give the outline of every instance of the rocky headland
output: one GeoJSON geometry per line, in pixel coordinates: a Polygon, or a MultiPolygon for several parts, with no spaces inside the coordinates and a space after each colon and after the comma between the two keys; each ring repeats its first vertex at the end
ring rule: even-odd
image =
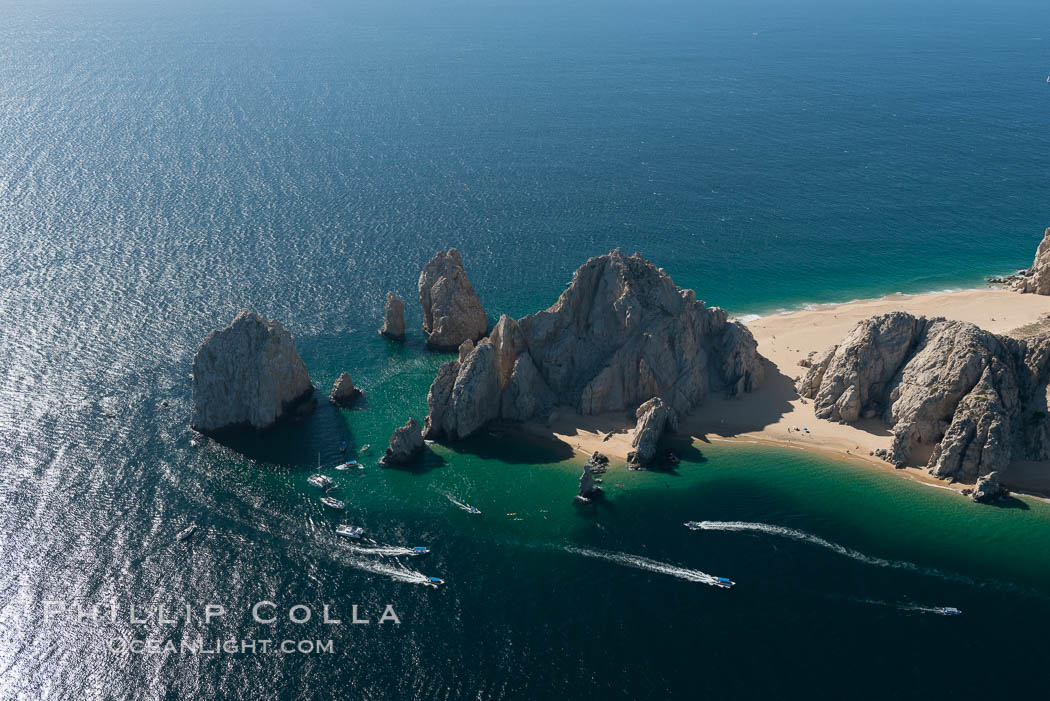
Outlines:
{"type": "Polygon", "coordinates": [[[193,410],[190,427],[204,433],[211,433],[234,427],[268,428],[287,415],[312,408],[314,388],[290,333],[277,320],[270,320],[246,309],[237,315],[228,327],[211,332],[205,339],[194,357],[192,369],[193,410]]]}
{"type": "Polygon", "coordinates": [[[1030,268],[1019,270],[1014,274],[1003,277],[990,278],[989,282],[1003,285],[1007,288],[1017,292],[1044,295],[1050,295],[1050,227],[1044,231],[1044,236],[1038,246],[1033,264],[1030,268]]]}
{"type": "MultiPolygon", "coordinates": [[[[515,320],[504,314],[486,339],[459,347],[459,357],[441,366],[429,392],[425,436],[432,439],[458,439],[470,436],[492,421],[522,422],[546,417],[559,406],[586,416],[634,410],[656,396],[671,413],[686,414],[709,395],[736,396],[757,388],[763,379],[763,365],[752,336],[742,324],[729,321],[726,311],[697,300],[694,291],[677,288],[667,274],[637,254],[630,257],[617,250],[589,260],[574,273],[572,282],[550,309],[515,320]]],[[[661,431],[669,422],[664,415],[661,431]]]]}
{"type": "MultiPolygon", "coordinates": [[[[1000,475],[1007,475],[1012,460],[1050,460],[1050,422],[1048,418],[1047,397],[1050,374],[1050,336],[1021,339],[991,333],[971,323],[895,312],[861,320],[839,344],[830,347],[813,359],[809,369],[796,385],[800,396],[812,399],[816,418],[852,424],[863,418],[878,418],[890,426],[894,439],[884,454],[886,460],[900,467],[914,459],[922,445],[932,448],[925,465],[934,477],[971,483],[995,473],[995,486],[1000,475]]],[[[978,493],[983,495],[994,489],[982,487],[978,493]]]]}
{"type": "Polygon", "coordinates": [[[488,328],[488,320],[483,307],[467,276],[460,253],[455,248],[439,252],[423,268],[418,281],[418,290],[423,313],[423,330],[426,336],[428,346],[437,350],[455,351],[464,341],[476,341],[485,335],[488,328]]]}

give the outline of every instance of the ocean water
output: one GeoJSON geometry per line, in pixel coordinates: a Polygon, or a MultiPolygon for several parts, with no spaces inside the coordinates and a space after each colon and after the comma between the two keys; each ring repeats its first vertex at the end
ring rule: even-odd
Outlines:
{"type": "Polygon", "coordinates": [[[0,698],[607,698],[980,697],[1039,692],[1038,671],[1047,654],[1050,506],[1024,496],[992,509],[877,471],[785,449],[699,444],[673,474],[609,471],[607,502],[584,510],[572,505],[580,464],[561,447],[489,436],[432,450],[418,470],[381,470],[374,463],[394,426],[424,414],[426,390],[444,356],[424,351],[413,290],[420,266],[439,248],[458,246],[489,315],[521,315],[551,305],[582,260],[615,247],[640,251],[701,297],[738,315],[867,296],[978,285],[984,277],[1027,265],[1045,226],[1050,143],[1050,41],[1041,2],[600,2],[110,2],[0,2],[0,554],[0,698]],[[322,392],[346,369],[368,397],[350,412],[323,405],[309,420],[218,444],[188,431],[190,361],[202,337],[246,306],[284,321],[322,392]],[[136,654],[111,641],[196,638],[333,640],[333,652],[315,654],[136,654]],[[305,479],[320,463],[349,504],[346,517],[382,546],[430,545],[423,559],[357,552],[332,533],[341,517],[325,511],[305,479]],[[408,299],[409,342],[393,345],[375,334],[388,288],[408,299]],[[114,599],[120,615],[97,624],[45,610],[114,599]],[[251,621],[253,603],[276,602],[281,620],[269,626],[251,621]],[[155,607],[189,605],[191,618],[159,624],[155,607]],[[341,440],[367,469],[336,472],[341,440]],[[284,615],[297,603],[313,607],[313,619],[298,626],[284,615]],[[174,534],[193,521],[200,528],[193,540],[175,544],[174,534]],[[130,604],[155,612],[143,625],[129,621],[130,604]],[[205,624],[204,605],[223,605],[228,613],[205,624]],[[709,574],[736,580],[730,592],[709,585],[709,574]],[[389,603],[402,623],[377,623],[389,603]],[[935,606],[959,606],[963,616],[937,616],[935,606]],[[441,589],[420,584],[423,574],[446,579],[441,589]],[[684,520],[710,521],[702,532],[683,529],[684,520]],[[349,624],[354,603],[371,625],[349,624]],[[324,603],[344,625],[320,621],[324,603]],[[478,505],[482,516],[467,515],[454,501],[478,505]]]}

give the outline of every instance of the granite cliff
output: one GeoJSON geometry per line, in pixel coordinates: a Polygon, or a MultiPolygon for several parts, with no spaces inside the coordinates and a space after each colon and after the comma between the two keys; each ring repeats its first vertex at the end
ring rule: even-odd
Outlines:
{"type": "Polygon", "coordinates": [[[455,248],[436,253],[434,258],[425,265],[419,277],[418,289],[424,316],[423,327],[428,346],[440,350],[456,350],[465,340],[476,341],[484,335],[488,327],[488,321],[485,311],[466,274],[460,253],[455,248]]]}
{"type": "Polygon", "coordinates": [[[311,399],[313,388],[305,366],[288,331],[277,320],[268,320],[253,312],[245,310],[237,315],[229,327],[211,332],[205,339],[194,357],[192,371],[192,390],[194,405],[190,427],[205,433],[214,432],[230,427],[245,426],[259,429],[266,428],[311,399]]]}
{"type": "Polygon", "coordinates": [[[547,416],[555,407],[566,407],[585,415],[632,410],[657,395],[676,415],[684,415],[712,392],[733,396],[756,388],[763,379],[763,366],[751,333],[741,323],[729,322],[726,311],[697,300],[693,291],[676,288],[670,277],[638,254],[627,256],[617,250],[589,260],[574,273],[572,282],[551,308],[516,320],[503,315],[488,337],[475,344],[462,343],[458,358],[442,365],[429,391],[425,434],[427,438],[459,439],[470,435],[492,420],[523,421],[547,416]]]}
{"type": "Polygon", "coordinates": [[[1015,275],[1002,280],[1012,289],[1022,293],[1032,293],[1042,295],[1050,295],[1050,227],[1044,231],[1044,237],[1038,246],[1035,258],[1032,267],[1026,270],[1020,271],[1015,275]]]}
{"type": "Polygon", "coordinates": [[[392,291],[388,291],[386,297],[385,305],[384,322],[380,330],[380,334],[392,339],[400,341],[405,341],[405,323],[404,312],[405,306],[404,302],[397,294],[392,291]]]}
{"type": "Polygon", "coordinates": [[[920,317],[897,311],[859,322],[841,343],[818,355],[797,385],[800,396],[812,398],[817,418],[852,423],[861,418],[880,418],[892,427],[893,441],[885,459],[899,466],[909,461],[920,443],[934,446],[926,466],[931,474],[942,478],[971,482],[995,472],[1007,476],[1010,460],[1050,460],[1050,423],[1047,406],[1050,375],[1050,336],[1022,339],[996,335],[967,322],[920,317]]]}

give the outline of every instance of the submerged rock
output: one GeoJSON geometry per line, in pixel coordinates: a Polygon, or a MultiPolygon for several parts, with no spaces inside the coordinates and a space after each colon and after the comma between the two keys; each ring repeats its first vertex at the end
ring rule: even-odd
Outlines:
{"type": "Polygon", "coordinates": [[[617,250],[589,260],[576,271],[572,283],[550,309],[515,320],[503,315],[489,336],[441,367],[428,395],[427,438],[459,439],[470,435],[492,420],[524,421],[549,417],[558,406],[588,415],[622,411],[658,396],[677,414],[685,414],[712,392],[733,396],[757,388],[765,372],[753,338],[744,325],[729,321],[725,311],[696,300],[694,292],[677,288],[668,275],[637,255],[629,257],[617,250]]]}
{"type": "Polygon", "coordinates": [[[363,394],[362,391],[355,387],[349,373],[343,372],[334,384],[329,397],[332,404],[339,407],[346,407],[351,405],[363,394]]]}
{"type": "Polygon", "coordinates": [[[392,291],[388,291],[386,297],[384,322],[379,332],[383,335],[392,339],[400,341],[405,341],[405,323],[404,312],[405,306],[404,302],[397,294],[392,291]]]}
{"type": "Polygon", "coordinates": [[[410,418],[405,424],[394,431],[384,455],[380,458],[379,463],[385,466],[403,465],[412,463],[417,459],[424,449],[424,441],[420,424],[415,418],[410,418]]]}
{"type": "Polygon", "coordinates": [[[268,320],[253,312],[244,309],[236,316],[229,327],[209,333],[193,358],[192,387],[194,406],[190,426],[199,432],[209,433],[232,427],[245,426],[258,429],[268,428],[285,416],[302,413],[313,406],[313,388],[305,366],[288,331],[277,320],[268,320]]]}
{"type": "Polygon", "coordinates": [[[1011,280],[1007,279],[1003,280],[1014,290],[1023,293],[1032,293],[1042,295],[1050,295],[1050,227],[1044,231],[1044,236],[1038,247],[1032,267],[1026,270],[1021,271],[1011,280]]]}
{"type": "Polygon", "coordinates": [[[454,247],[446,252],[438,252],[435,257],[424,266],[418,281],[418,289],[424,316],[423,330],[427,337],[428,346],[441,350],[456,350],[465,340],[476,341],[484,335],[488,327],[488,321],[485,311],[466,274],[460,253],[454,247]]]}
{"type": "Polygon", "coordinates": [[[897,312],[867,319],[857,324],[842,342],[826,351],[797,384],[799,394],[813,399],[817,418],[852,423],[860,416],[879,416],[892,427],[894,437],[891,449],[874,453],[899,467],[905,464],[918,443],[934,445],[926,468],[940,478],[971,481],[992,472],[1004,473],[1012,459],[1050,460],[1050,422],[1047,418],[1047,385],[1050,378],[1050,336],[1021,339],[995,335],[967,322],[923,318],[897,312]]]}
{"type": "Polygon", "coordinates": [[[632,467],[639,467],[647,465],[653,461],[656,456],[658,443],[665,431],[677,431],[677,417],[674,411],[659,397],[654,397],[640,406],[635,413],[637,421],[632,441],[633,450],[628,453],[627,460],[632,467]]]}

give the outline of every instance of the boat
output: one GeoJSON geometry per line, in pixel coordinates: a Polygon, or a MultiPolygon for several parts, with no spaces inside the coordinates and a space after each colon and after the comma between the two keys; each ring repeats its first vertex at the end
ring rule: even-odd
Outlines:
{"type": "Polygon", "coordinates": [[[355,526],[348,524],[342,524],[336,527],[336,534],[358,540],[361,538],[364,532],[364,528],[359,526],[355,526]]]}
{"type": "Polygon", "coordinates": [[[344,441],[339,443],[339,451],[341,452],[345,452],[347,448],[347,443],[344,441]]]}
{"type": "Polygon", "coordinates": [[[184,541],[190,538],[195,532],[197,528],[196,524],[191,524],[176,535],[176,540],[180,542],[184,541]]]}
{"type": "Polygon", "coordinates": [[[326,489],[330,487],[334,484],[332,479],[325,475],[321,474],[312,474],[307,480],[310,484],[322,489],[326,489]]]}
{"type": "Polygon", "coordinates": [[[332,497],[326,496],[320,499],[321,503],[331,508],[339,510],[345,510],[345,503],[338,499],[332,497]]]}
{"type": "Polygon", "coordinates": [[[371,445],[370,444],[366,444],[360,449],[359,453],[364,453],[368,451],[371,447],[371,445]]]}
{"type": "Polygon", "coordinates": [[[445,583],[444,580],[436,577],[427,577],[427,582],[436,585],[441,585],[445,583]]]}
{"type": "Polygon", "coordinates": [[[939,613],[943,615],[959,615],[963,612],[961,610],[955,607],[937,607],[936,610],[939,613]]]}
{"type": "Polygon", "coordinates": [[[364,469],[364,466],[355,460],[350,460],[340,465],[335,468],[339,470],[360,469],[364,469]]]}
{"type": "Polygon", "coordinates": [[[717,586],[724,588],[729,588],[733,587],[736,583],[725,577],[719,577],[715,576],[717,586]]]}
{"type": "Polygon", "coordinates": [[[684,522],[684,526],[691,530],[700,530],[701,526],[699,522],[694,521],[684,522]]]}
{"type": "Polygon", "coordinates": [[[479,516],[482,512],[478,508],[473,506],[469,506],[468,510],[467,508],[468,513],[475,514],[479,514],[479,516]]]}
{"type": "Polygon", "coordinates": [[[412,548],[412,556],[418,556],[428,554],[430,551],[428,547],[424,546],[416,546],[412,548]]]}

